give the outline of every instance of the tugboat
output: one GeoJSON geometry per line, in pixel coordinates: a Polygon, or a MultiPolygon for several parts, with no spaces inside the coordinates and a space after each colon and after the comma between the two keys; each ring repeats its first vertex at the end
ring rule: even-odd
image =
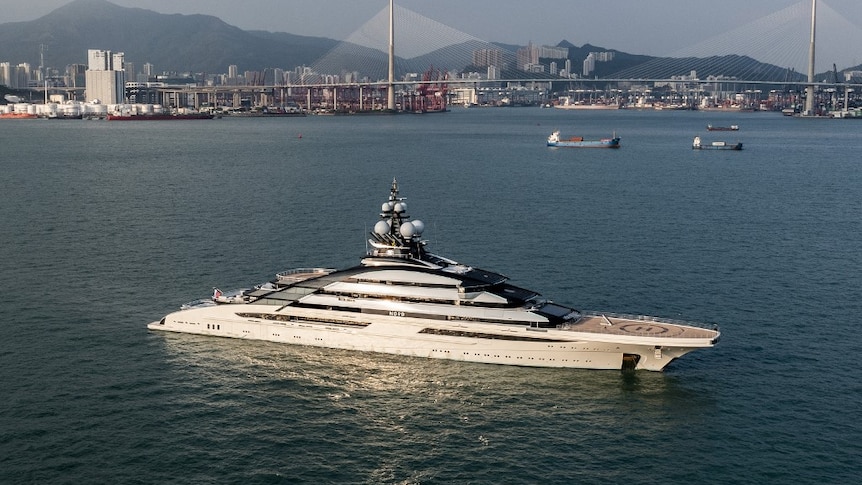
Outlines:
{"type": "Polygon", "coordinates": [[[534,291],[512,285],[503,274],[463,264],[430,252],[422,237],[425,227],[421,220],[409,220],[405,198],[400,196],[398,182],[393,179],[388,199],[382,203],[380,216],[368,240],[369,248],[357,266],[339,270],[324,268],[304,268],[278,273],[274,280],[237,292],[225,292],[215,289],[212,297],[184,305],[181,309],[147,325],[148,329],[245,339],[483,363],[541,367],[663,370],[670,362],[694,350],[715,346],[721,333],[715,328],[648,317],[584,312],[549,300],[534,291]]]}

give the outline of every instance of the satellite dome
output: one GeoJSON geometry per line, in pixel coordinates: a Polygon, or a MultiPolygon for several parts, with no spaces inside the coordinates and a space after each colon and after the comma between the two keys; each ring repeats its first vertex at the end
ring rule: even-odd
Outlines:
{"type": "Polygon", "coordinates": [[[394,205],[394,206],[393,210],[398,213],[401,213],[406,211],[407,206],[405,202],[399,202],[394,205]]]}
{"type": "Polygon", "coordinates": [[[390,227],[389,223],[383,220],[379,220],[374,227],[374,232],[379,235],[384,235],[389,233],[390,227]]]}
{"type": "Polygon", "coordinates": [[[410,222],[404,222],[400,227],[400,233],[403,237],[408,239],[413,237],[416,232],[414,225],[410,222]]]}
{"type": "Polygon", "coordinates": [[[384,202],[381,207],[381,211],[383,212],[387,212],[391,210],[391,207],[389,202],[384,202]]]}
{"type": "Polygon", "coordinates": [[[412,221],[412,225],[414,226],[417,235],[421,235],[424,231],[425,226],[423,221],[417,219],[412,221]]]}

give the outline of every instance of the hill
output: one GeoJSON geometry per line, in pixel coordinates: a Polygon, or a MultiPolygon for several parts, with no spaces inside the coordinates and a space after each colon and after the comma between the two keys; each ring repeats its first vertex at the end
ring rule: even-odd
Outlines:
{"type": "Polygon", "coordinates": [[[199,72],[226,72],[229,64],[236,64],[240,70],[261,70],[266,67],[290,67],[311,63],[337,44],[336,40],[320,37],[308,37],[282,33],[246,31],[230,25],[215,17],[204,15],[166,15],[143,9],[121,7],[104,0],[76,0],[34,21],[0,24],[0,59],[16,63],[27,62],[38,67],[40,45],[46,45],[45,64],[61,68],[69,64],[87,64],[87,49],[99,49],[125,53],[126,60],[141,65],[147,62],[152,63],[158,71],[199,72]]]}

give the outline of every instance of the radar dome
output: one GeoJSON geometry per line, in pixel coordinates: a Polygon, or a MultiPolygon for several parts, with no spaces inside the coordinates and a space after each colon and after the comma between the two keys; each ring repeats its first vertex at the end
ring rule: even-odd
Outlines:
{"type": "Polygon", "coordinates": [[[405,238],[412,238],[416,231],[414,226],[412,222],[404,222],[400,227],[400,234],[405,238]]]}
{"type": "Polygon", "coordinates": [[[374,232],[379,235],[384,235],[389,233],[390,227],[389,223],[383,220],[379,220],[374,227],[374,232]]]}
{"type": "Polygon", "coordinates": [[[425,225],[422,221],[417,219],[412,221],[412,225],[414,226],[417,235],[421,235],[424,231],[425,225]]]}
{"type": "Polygon", "coordinates": [[[387,212],[392,209],[389,202],[384,202],[381,207],[381,211],[383,212],[387,212]]]}
{"type": "Polygon", "coordinates": [[[407,206],[405,202],[399,202],[394,205],[394,206],[393,210],[398,213],[401,213],[406,211],[407,206]]]}

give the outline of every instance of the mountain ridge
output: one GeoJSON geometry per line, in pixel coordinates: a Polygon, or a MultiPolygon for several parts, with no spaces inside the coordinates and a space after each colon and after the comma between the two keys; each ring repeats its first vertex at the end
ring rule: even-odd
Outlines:
{"type": "Polygon", "coordinates": [[[226,72],[228,65],[237,64],[242,70],[259,70],[265,67],[301,65],[311,63],[337,44],[335,40],[322,37],[307,37],[284,33],[275,34],[256,31],[244,31],[213,16],[203,15],[162,14],[145,9],[121,7],[104,0],[75,0],[33,21],[0,24],[0,59],[38,65],[40,44],[47,44],[46,64],[56,67],[63,67],[70,64],[87,64],[87,49],[109,50],[124,53],[127,61],[141,65],[146,62],[152,63],[158,71],[191,72],[226,72]]]}
{"type": "MultiPolygon", "coordinates": [[[[153,64],[157,72],[207,73],[224,73],[230,65],[237,65],[240,71],[258,71],[276,67],[288,70],[300,65],[312,65],[345,43],[325,37],[302,36],[288,33],[241,29],[210,15],[163,14],[137,7],[122,7],[105,0],[74,0],[35,20],[0,24],[0,60],[15,63],[27,62],[38,67],[40,45],[46,45],[46,65],[60,69],[71,64],[86,64],[88,49],[110,50],[124,53],[126,61],[141,66],[145,63],[153,64]]],[[[602,77],[668,78],[685,74],[696,69],[700,78],[712,75],[734,76],[736,72],[752,73],[793,82],[802,81],[801,74],[741,56],[716,56],[708,58],[664,58],[626,53],[618,50],[585,44],[579,47],[563,39],[557,46],[567,47],[574,71],[578,73],[582,61],[591,51],[614,51],[614,60],[607,62],[597,62],[591,76],[602,77]],[[650,67],[653,76],[644,75],[644,66],[650,67]]],[[[413,59],[397,59],[399,65],[411,71],[422,72],[435,62],[433,52],[413,59]]],[[[512,55],[517,47],[502,43],[492,43],[512,55]]],[[[347,71],[356,60],[342,54],[347,71]]],[[[334,58],[327,67],[337,69],[334,58]]],[[[525,77],[535,77],[520,71],[506,70],[520,73],[525,77]]],[[[372,60],[375,65],[380,63],[380,55],[372,60]]],[[[447,66],[447,70],[464,68],[447,66]]],[[[451,50],[451,46],[439,51],[451,50]]]]}

